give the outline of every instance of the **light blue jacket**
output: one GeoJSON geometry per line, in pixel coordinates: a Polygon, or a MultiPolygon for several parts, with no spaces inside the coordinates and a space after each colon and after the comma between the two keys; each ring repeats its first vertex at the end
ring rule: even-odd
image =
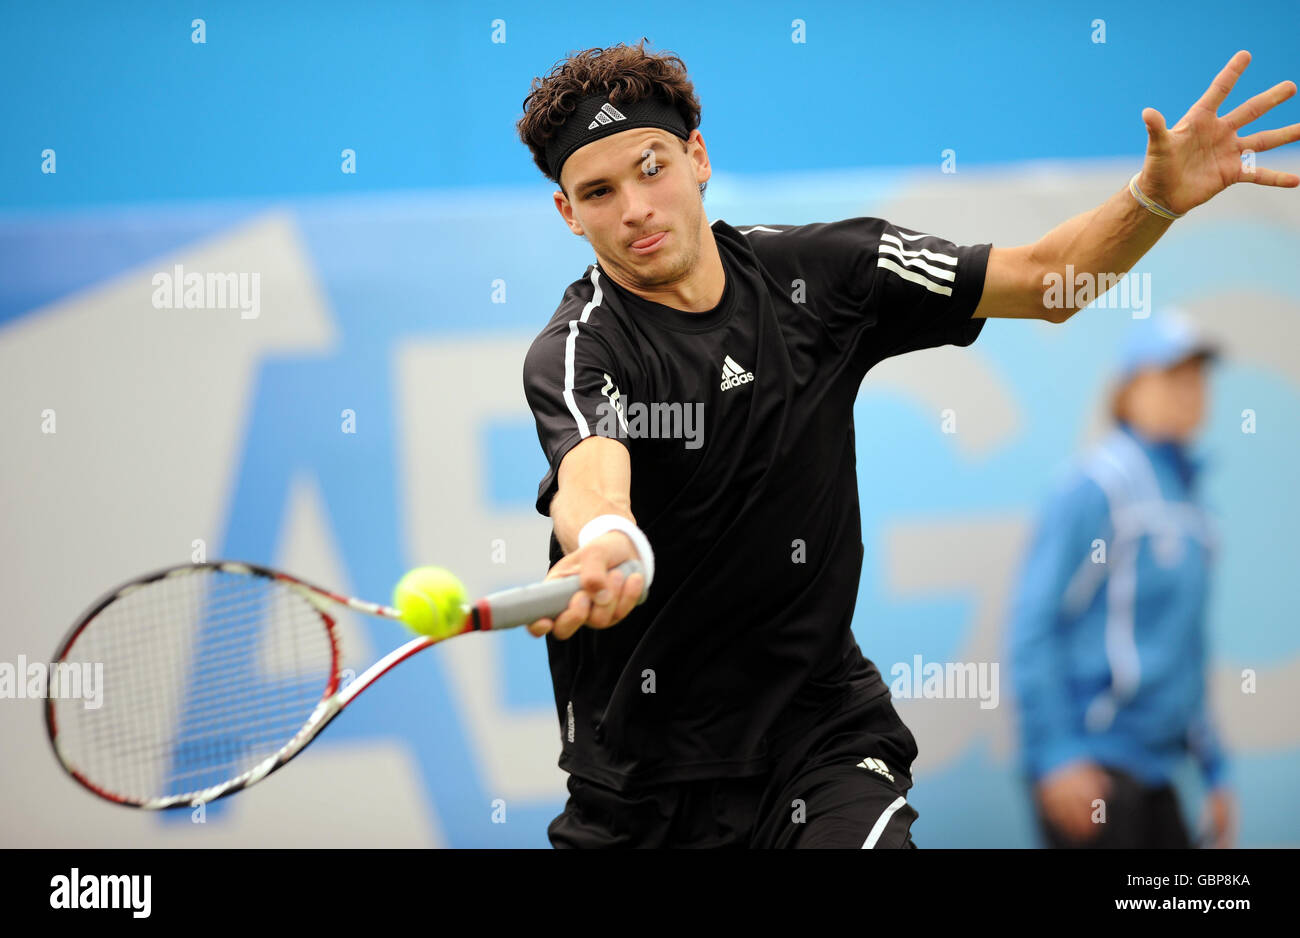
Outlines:
{"type": "Polygon", "coordinates": [[[1218,536],[1194,493],[1199,466],[1177,442],[1152,442],[1121,422],[1053,492],[1032,542],[1012,608],[1010,655],[1026,771],[1033,780],[1078,757],[1122,769],[1151,785],[1165,784],[1189,752],[1197,758],[1208,788],[1225,783],[1225,759],[1207,709],[1206,611],[1208,586],[1218,536]]]}

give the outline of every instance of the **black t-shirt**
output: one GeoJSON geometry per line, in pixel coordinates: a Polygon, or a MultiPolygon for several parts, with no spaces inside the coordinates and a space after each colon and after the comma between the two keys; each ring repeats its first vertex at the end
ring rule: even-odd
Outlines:
{"type": "MultiPolygon", "coordinates": [[[[982,294],[990,245],[960,246],[870,216],[828,223],[734,228],[719,219],[711,225],[725,272],[725,292],[714,310],[694,314],[645,300],[616,285],[597,263],[567,289],[555,315],[531,345],[524,364],[524,386],[550,470],[540,484],[537,509],[548,517],[560,462],[571,448],[593,433],[619,438],[631,454],[631,511],[654,548],[657,570],[648,600],[608,630],[582,628],[566,642],[546,637],[562,740],[561,769],[612,787],[761,774],[788,741],[811,725],[828,706],[865,704],[889,692],[876,667],[862,655],[850,630],[863,558],[852,408],[865,373],[883,358],[946,344],[968,346],[986,321],[971,318],[982,294]]],[[[552,530],[550,562],[563,555],[552,530]]]]}

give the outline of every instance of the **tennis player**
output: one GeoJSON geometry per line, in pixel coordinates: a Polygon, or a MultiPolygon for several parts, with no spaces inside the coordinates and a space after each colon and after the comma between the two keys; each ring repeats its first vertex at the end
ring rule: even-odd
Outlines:
{"type": "Polygon", "coordinates": [[[1150,137],[1142,170],[1105,202],[1026,246],[960,245],[871,216],[804,225],[709,223],[701,203],[712,168],[699,126],[701,107],[680,58],[650,52],[641,44],[579,51],[533,83],[517,128],[540,170],[560,187],[553,200],[567,227],[590,242],[597,260],[566,290],[558,309],[527,352],[522,380],[550,468],[540,485],[536,508],[553,520],[550,576],[580,574],[583,588],[559,617],[529,626],[547,642],[570,798],[547,832],[555,847],[909,847],[917,812],[907,800],[917,743],[896,712],[877,667],[862,654],[850,629],[863,559],[852,405],[865,374],[882,359],[942,345],[972,345],[990,317],[1066,322],[1078,307],[1052,308],[1044,284],[1067,269],[1123,275],[1182,214],[1238,181],[1295,188],[1300,177],[1260,168],[1243,170],[1242,149],[1263,151],[1300,138],[1300,124],[1242,138],[1235,131],[1296,92],[1293,82],[1280,83],[1220,118],[1215,114],[1250,58],[1237,52],[1198,103],[1171,129],[1153,108],[1142,113],[1150,137]],[[624,579],[610,568],[639,557],[648,573],[624,579]]]}

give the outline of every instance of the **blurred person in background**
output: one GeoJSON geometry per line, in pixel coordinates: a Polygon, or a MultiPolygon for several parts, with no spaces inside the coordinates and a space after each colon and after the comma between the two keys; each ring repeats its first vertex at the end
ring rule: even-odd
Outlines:
{"type": "Polygon", "coordinates": [[[1182,314],[1171,310],[1134,323],[1125,346],[1111,400],[1114,428],[1057,486],[1038,525],[1013,604],[1010,647],[1025,769],[1032,786],[1037,818],[1044,840],[1051,847],[1152,848],[1192,846],[1171,779],[1189,753],[1197,759],[1208,793],[1203,820],[1205,846],[1231,846],[1236,806],[1225,782],[1225,758],[1208,714],[1206,612],[1215,534],[1196,492],[1200,462],[1188,453],[1206,412],[1206,371],[1217,352],[1182,314]]]}

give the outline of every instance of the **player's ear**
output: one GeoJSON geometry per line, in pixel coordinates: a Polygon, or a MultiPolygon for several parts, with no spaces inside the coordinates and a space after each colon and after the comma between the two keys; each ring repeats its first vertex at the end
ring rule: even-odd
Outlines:
{"type": "Polygon", "coordinates": [[[580,223],[578,223],[573,213],[572,207],[567,198],[562,191],[557,190],[553,195],[554,202],[558,212],[560,213],[566,224],[575,235],[582,236],[584,232],[580,223]]]}
{"type": "Polygon", "coordinates": [[[692,157],[696,168],[697,182],[707,182],[711,177],[711,165],[704,140],[700,131],[696,128],[683,143],[683,150],[692,157]],[[690,145],[692,141],[697,143],[693,153],[690,145]]]}

